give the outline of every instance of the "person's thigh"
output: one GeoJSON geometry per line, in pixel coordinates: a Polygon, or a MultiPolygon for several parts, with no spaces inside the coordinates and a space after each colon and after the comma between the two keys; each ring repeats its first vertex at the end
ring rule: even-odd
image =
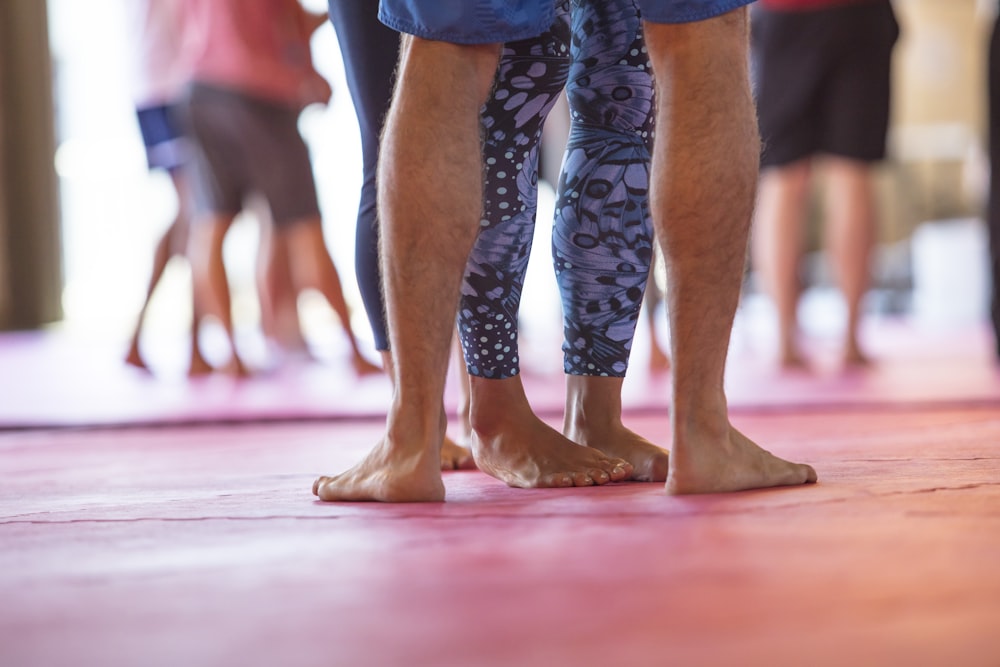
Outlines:
{"type": "Polygon", "coordinates": [[[555,0],[380,0],[379,19],[386,25],[396,30],[425,39],[460,44],[489,44],[520,40],[540,35],[551,26],[555,17],[555,0]]]}

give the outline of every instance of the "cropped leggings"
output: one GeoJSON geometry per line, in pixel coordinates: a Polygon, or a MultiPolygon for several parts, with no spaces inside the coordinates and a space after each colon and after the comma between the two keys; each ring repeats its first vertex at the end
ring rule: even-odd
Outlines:
{"type": "Polygon", "coordinates": [[[464,354],[470,374],[486,378],[510,378],[519,372],[517,316],[536,220],[539,145],[543,123],[562,89],[566,89],[571,115],[571,129],[558,187],[552,242],[552,255],[563,306],[564,369],[567,374],[624,377],[654,248],[648,201],[650,150],[653,136],[654,88],[637,9],[632,0],[568,0],[561,3],[552,29],[539,37],[505,44],[494,93],[483,109],[485,177],[484,210],[480,231],[466,270],[458,319],[464,354]]]}
{"type": "MultiPolygon", "coordinates": [[[[457,323],[469,373],[486,378],[508,378],[519,373],[517,317],[537,211],[538,162],[542,125],[565,87],[571,113],[571,129],[558,189],[551,251],[563,305],[565,371],[570,374],[624,377],[648,273],[654,243],[648,205],[649,166],[654,102],[652,75],[641,33],[641,21],[633,0],[562,0],[553,28],[539,37],[505,44],[493,95],[482,109],[485,171],[484,211],[478,236],[466,270],[457,323]]],[[[361,292],[378,350],[388,349],[378,263],[375,182],[379,132],[390,97],[399,39],[375,19],[376,1],[351,3],[330,0],[330,13],[343,51],[347,78],[361,126],[364,158],[364,184],[358,218],[356,268],[361,292]]]]}

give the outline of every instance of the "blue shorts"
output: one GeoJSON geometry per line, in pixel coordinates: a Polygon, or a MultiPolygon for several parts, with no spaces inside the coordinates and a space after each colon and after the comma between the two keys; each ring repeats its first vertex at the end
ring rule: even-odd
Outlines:
{"type": "Polygon", "coordinates": [[[172,105],[156,105],[136,109],[137,120],[145,149],[148,167],[152,169],[160,168],[170,171],[181,168],[189,159],[189,147],[180,122],[177,108],[172,105]]]}
{"type": "MultiPolygon", "coordinates": [[[[514,41],[538,36],[549,28],[554,20],[555,0],[379,0],[379,18],[385,25],[398,31],[426,39],[461,44],[487,44],[514,41]]],[[[753,0],[638,0],[637,4],[644,20],[659,23],[684,23],[708,19],[748,4],[753,0]]]]}

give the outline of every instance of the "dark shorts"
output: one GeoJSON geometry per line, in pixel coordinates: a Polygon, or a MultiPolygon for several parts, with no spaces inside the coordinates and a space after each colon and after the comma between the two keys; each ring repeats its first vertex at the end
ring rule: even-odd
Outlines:
{"type": "Polygon", "coordinates": [[[188,93],[186,108],[186,121],[195,149],[192,156],[192,174],[195,203],[199,211],[226,214],[239,213],[248,194],[260,194],[267,200],[275,224],[279,226],[319,215],[318,199],[308,149],[298,130],[298,110],[231,91],[204,85],[194,85],[188,93]]]}
{"type": "Polygon", "coordinates": [[[812,11],[769,11],[757,6],[752,11],[752,62],[761,138],[764,144],[761,161],[762,167],[783,165],[817,154],[828,154],[870,162],[884,158],[889,117],[891,61],[892,50],[899,34],[899,29],[889,0],[880,0],[812,11]]]}
{"type": "Polygon", "coordinates": [[[164,169],[170,171],[180,168],[188,161],[190,149],[182,128],[182,124],[178,116],[179,111],[175,105],[158,105],[147,107],[137,108],[136,112],[138,124],[143,141],[148,165],[150,169],[164,169]]]}
{"type": "MultiPolygon", "coordinates": [[[[393,29],[427,39],[463,44],[481,44],[508,42],[539,36],[552,25],[555,14],[555,0],[380,0],[379,19],[393,29]]],[[[660,23],[685,23],[711,18],[748,4],[752,0],[637,0],[636,4],[644,20],[660,23]]]]}

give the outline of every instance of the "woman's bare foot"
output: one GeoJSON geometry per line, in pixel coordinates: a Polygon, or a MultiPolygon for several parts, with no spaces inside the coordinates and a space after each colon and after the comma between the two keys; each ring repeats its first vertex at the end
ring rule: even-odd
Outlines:
{"type": "Polygon", "coordinates": [[[442,480],[437,446],[428,447],[420,438],[397,444],[387,434],[362,461],[347,471],[335,476],[321,476],[313,484],[313,494],[323,501],[338,502],[376,501],[397,503],[406,502],[441,502],[445,500],[445,488],[442,480]]]}
{"type": "Polygon", "coordinates": [[[633,467],[632,480],[664,482],[668,472],[668,452],[628,429],[622,423],[621,394],[624,378],[610,377],[568,375],[566,379],[567,395],[563,432],[566,437],[577,443],[597,449],[609,456],[625,460],[633,467]]]}
{"type": "Polygon", "coordinates": [[[666,491],[670,494],[718,493],[770,487],[799,485],[817,482],[817,474],[811,466],[786,461],[761,448],[729,424],[726,419],[724,430],[691,427],[686,430],[675,425],[670,469],[666,483],[666,491]]]}
{"type": "Polygon", "coordinates": [[[596,449],[574,444],[536,417],[528,420],[520,419],[512,420],[491,436],[486,436],[474,431],[473,450],[476,463],[481,470],[513,487],[524,488],[539,488],[601,485],[626,479],[632,474],[632,467],[625,460],[609,458],[596,449]]]}
{"type": "Polygon", "coordinates": [[[474,458],[470,449],[463,447],[446,435],[442,444],[440,459],[441,464],[440,470],[469,470],[477,468],[474,458]]]}
{"type": "Polygon", "coordinates": [[[584,486],[599,485],[626,479],[632,474],[632,466],[625,460],[608,456],[598,450],[573,443],[541,420],[533,413],[528,403],[519,377],[497,380],[472,377],[471,382],[471,422],[473,430],[472,449],[478,468],[513,487],[528,488],[584,486]]]}
{"type": "Polygon", "coordinates": [[[666,481],[669,467],[669,453],[619,423],[601,426],[589,425],[570,425],[563,431],[567,438],[579,444],[594,448],[609,456],[622,459],[630,463],[634,467],[630,480],[646,482],[661,482],[666,481]]]}

